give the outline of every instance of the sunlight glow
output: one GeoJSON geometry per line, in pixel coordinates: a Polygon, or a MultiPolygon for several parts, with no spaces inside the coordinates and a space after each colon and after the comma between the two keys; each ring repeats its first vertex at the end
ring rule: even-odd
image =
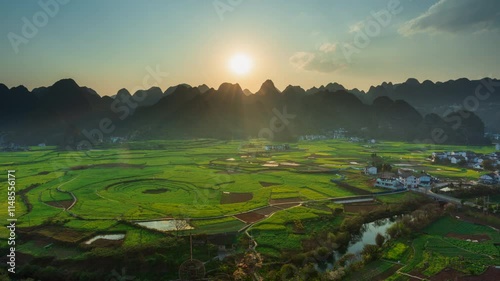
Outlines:
{"type": "Polygon", "coordinates": [[[230,60],[229,65],[230,70],[234,73],[238,75],[245,75],[249,73],[252,68],[253,64],[252,60],[248,55],[244,54],[238,54],[233,56],[230,60]]]}

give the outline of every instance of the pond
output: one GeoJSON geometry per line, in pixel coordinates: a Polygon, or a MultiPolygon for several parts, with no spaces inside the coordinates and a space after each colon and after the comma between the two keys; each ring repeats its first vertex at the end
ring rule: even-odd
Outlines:
{"type": "MultiPolygon", "coordinates": [[[[390,228],[393,224],[397,222],[398,216],[377,220],[373,222],[364,224],[361,228],[359,234],[353,237],[348,245],[347,250],[342,253],[335,251],[333,253],[334,260],[337,261],[347,254],[354,254],[356,258],[354,259],[359,261],[360,257],[359,255],[363,249],[365,245],[372,244],[376,245],[375,239],[378,233],[385,236],[388,228],[390,228]]],[[[320,272],[324,272],[333,269],[334,263],[330,261],[325,262],[317,263],[313,266],[320,272]]]]}
{"type": "Polygon", "coordinates": [[[125,238],[125,234],[109,234],[105,235],[98,235],[89,240],[84,243],[88,245],[89,245],[96,241],[97,240],[101,239],[110,240],[116,241],[121,240],[125,238]]]}
{"type": "Polygon", "coordinates": [[[145,227],[151,229],[163,231],[169,231],[186,230],[195,229],[185,220],[160,220],[158,221],[154,221],[138,222],[137,224],[145,227]]]}
{"type": "MultiPolygon", "coordinates": [[[[365,245],[371,244],[376,245],[375,239],[378,233],[385,236],[388,228],[392,226],[396,221],[396,217],[392,218],[388,218],[382,219],[369,223],[363,225],[361,229],[361,233],[353,238],[349,244],[345,253],[343,254],[359,254],[363,249],[365,245]]],[[[338,253],[336,253],[336,258],[340,258],[342,256],[338,253]]]]}

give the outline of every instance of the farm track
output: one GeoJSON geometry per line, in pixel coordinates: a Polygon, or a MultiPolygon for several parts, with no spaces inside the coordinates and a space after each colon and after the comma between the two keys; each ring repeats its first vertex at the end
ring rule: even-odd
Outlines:
{"type": "Polygon", "coordinates": [[[73,203],[67,208],[62,208],[66,211],[70,211],[69,210],[74,207],[78,200],[76,196],[75,196],[73,192],[64,191],[60,190],[60,187],[64,185],[73,181],[79,177],[77,176],[71,180],[62,184],[57,187],[56,188],[57,191],[63,193],[67,193],[71,195],[73,199],[73,203]]]}

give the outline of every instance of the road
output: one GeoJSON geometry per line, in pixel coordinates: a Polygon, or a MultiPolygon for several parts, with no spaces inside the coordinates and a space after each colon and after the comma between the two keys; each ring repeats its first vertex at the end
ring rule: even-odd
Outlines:
{"type": "MultiPolygon", "coordinates": [[[[411,189],[411,191],[416,192],[418,192],[426,195],[432,198],[443,201],[460,205],[462,204],[462,200],[457,198],[445,195],[435,193],[430,190],[425,188],[420,187],[417,189],[411,189]]],[[[480,206],[475,204],[471,202],[466,201],[465,203],[464,201],[464,205],[475,208],[480,207],[480,206]]]]}

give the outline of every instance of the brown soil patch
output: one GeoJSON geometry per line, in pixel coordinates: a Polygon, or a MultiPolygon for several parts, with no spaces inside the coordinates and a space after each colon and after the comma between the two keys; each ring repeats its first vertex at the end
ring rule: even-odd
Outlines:
{"type": "Polygon", "coordinates": [[[373,278],[372,280],[381,281],[385,280],[391,276],[396,273],[396,271],[402,267],[402,265],[394,265],[389,269],[378,275],[373,278]]]}
{"type": "Polygon", "coordinates": [[[245,222],[246,223],[253,223],[265,218],[265,216],[261,214],[254,212],[249,212],[247,213],[246,213],[235,215],[235,217],[245,222]]]}
{"type": "Polygon", "coordinates": [[[482,274],[478,276],[467,276],[462,279],[462,280],[471,281],[495,281],[499,280],[500,273],[500,269],[492,266],[493,267],[490,267],[482,274]]]}
{"type": "Polygon", "coordinates": [[[359,203],[343,204],[344,210],[346,212],[358,213],[363,211],[370,212],[376,209],[380,206],[379,204],[375,204],[371,202],[366,202],[368,203],[359,203]]]}
{"type": "Polygon", "coordinates": [[[59,201],[50,201],[44,202],[47,204],[54,207],[63,209],[62,208],[66,209],[70,207],[73,203],[73,200],[61,200],[59,201]]]}
{"type": "Polygon", "coordinates": [[[239,203],[250,201],[253,197],[253,194],[251,193],[227,193],[225,192],[221,194],[220,204],[224,204],[239,203]]]}
{"type": "Polygon", "coordinates": [[[358,195],[369,195],[372,193],[368,191],[351,185],[344,182],[335,182],[336,184],[346,190],[354,193],[358,195]]]}
{"type": "Polygon", "coordinates": [[[469,240],[485,241],[490,240],[490,237],[488,235],[484,234],[474,234],[476,235],[468,234],[461,234],[453,233],[449,233],[445,236],[459,239],[464,240],[471,239],[469,240]]]}
{"type": "Polygon", "coordinates": [[[282,185],[279,183],[273,183],[269,182],[259,181],[260,185],[263,187],[268,187],[278,185],[282,185]]]}
{"type": "Polygon", "coordinates": [[[271,206],[258,210],[254,211],[254,212],[262,215],[267,216],[275,212],[280,210],[279,208],[271,206]]]}
{"type": "Polygon", "coordinates": [[[483,274],[475,276],[471,275],[466,275],[461,272],[451,268],[446,268],[437,274],[431,277],[427,277],[417,271],[412,271],[410,274],[431,280],[432,281],[446,281],[450,280],[471,281],[497,281],[500,274],[500,269],[496,268],[493,266],[487,269],[483,274]]]}
{"type": "Polygon", "coordinates": [[[434,280],[438,281],[445,280],[464,280],[463,278],[464,274],[456,270],[450,268],[446,268],[442,270],[442,271],[435,275],[429,278],[434,281],[434,280]]]}
{"type": "Polygon", "coordinates": [[[169,190],[165,188],[161,188],[159,189],[149,189],[142,192],[142,193],[147,194],[159,194],[168,192],[169,190]]]}
{"type": "Polygon", "coordinates": [[[63,242],[76,243],[81,241],[87,237],[92,233],[86,232],[73,230],[65,227],[55,226],[47,226],[36,230],[36,234],[49,238],[63,242]]]}
{"type": "Polygon", "coordinates": [[[291,203],[295,203],[303,201],[302,199],[298,197],[293,197],[295,198],[290,198],[276,199],[272,199],[269,201],[271,205],[272,204],[291,203]]]}

